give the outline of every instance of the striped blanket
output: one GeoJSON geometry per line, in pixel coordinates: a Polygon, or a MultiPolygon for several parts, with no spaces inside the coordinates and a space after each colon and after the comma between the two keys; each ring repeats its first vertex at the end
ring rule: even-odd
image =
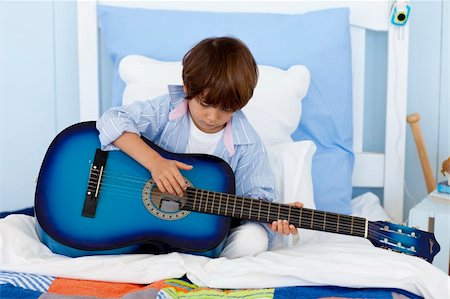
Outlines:
{"type": "Polygon", "coordinates": [[[265,298],[269,299],[300,298],[370,298],[422,298],[402,290],[371,288],[359,289],[325,286],[320,286],[253,289],[225,290],[198,287],[185,279],[166,279],[148,285],[69,279],[41,275],[11,272],[0,272],[0,294],[2,299],[11,298],[67,299],[106,298],[139,299],[143,298],[154,299],[179,299],[184,298],[213,299],[217,298],[254,299],[265,298]]]}

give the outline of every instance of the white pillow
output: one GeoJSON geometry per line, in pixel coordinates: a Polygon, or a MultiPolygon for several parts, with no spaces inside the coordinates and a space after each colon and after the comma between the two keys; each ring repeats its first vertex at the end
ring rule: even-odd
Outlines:
{"type": "MultiPolygon", "coordinates": [[[[248,104],[242,110],[258,133],[266,146],[278,143],[293,141],[290,136],[297,128],[301,117],[301,100],[306,96],[310,81],[310,72],[305,66],[299,65],[292,66],[286,71],[270,66],[258,65],[259,73],[259,79],[252,98],[248,104]]],[[[122,103],[125,105],[137,100],[151,99],[167,93],[167,85],[171,84],[182,85],[182,67],[181,62],[162,62],[143,56],[131,55],[123,58],[119,65],[119,72],[122,79],[126,84],[122,103]]]]}
{"type": "Polygon", "coordinates": [[[311,171],[312,165],[312,158],[316,150],[316,146],[313,141],[306,140],[302,141],[297,141],[278,144],[267,147],[268,159],[272,170],[276,178],[276,186],[277,192],[276,197],[276,201],[280,203],[290,203],[298,201],[303,202],[305,207],[315,209],[315,204],[313,196],[313,187],[311,171]]]}
{"type": "MultiPolygon", "coordinates": [[[[312,158],[316,150],[316,145],[311,141],[297,141],[273,145],[267,147],[269,163],[275,175],[277,192],[276,197],[276,202],[288,204],[294,202],[299,201],[303,203],[305,208],[315,209],[312,178],[311,170],[312,166],[312,158]]],[[[306,230],[300,230],[299,238],[290,236],[286,237],[277,236],[273,249],[278,249],[284,247],[289,247],[293,245],[297,245],[299,241],[303,244],[313,237],[314,232],[306,230]]]]}

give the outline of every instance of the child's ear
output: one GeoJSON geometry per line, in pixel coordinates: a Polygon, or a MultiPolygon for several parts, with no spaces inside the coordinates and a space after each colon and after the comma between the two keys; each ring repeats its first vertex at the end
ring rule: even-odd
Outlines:
{"type": "Polygon", "coordinates": [[[186,85],[183,85],[183,90],[185,94],[187,92],[187,88],[186,85]]]}

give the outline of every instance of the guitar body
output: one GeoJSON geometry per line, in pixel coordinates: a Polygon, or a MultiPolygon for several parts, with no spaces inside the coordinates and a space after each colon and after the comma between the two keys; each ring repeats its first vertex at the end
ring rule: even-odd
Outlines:
{"type": "MultiPolygon", "coordinates": [[[[41,239],[53,252],[71,256],[79,256],[95,254],[103,254],[180,251],[209,256],[217,256],[220,252],[229,230],[231,217],[179,210],[175,199],[157,192],[149,171],[121,151],[101,152],[95,122],[86,122],[74,125],[61,132],[52,142],[46,154],[39,173],[35,197],[35,208],[38,232],[41,239]],[[100,154],[104,162],[99,181],[92,181],[94,170],[92,166],[100,154]]],[[[144,140],[165,158],[177,160],[194,166],[192,170],[180,172],[193,187],[213,191],[234,194],[235,190],[234,174],[227,163],[215,156],[196,154],[176,154],[165,151],[145,139],[144,140]]]]}

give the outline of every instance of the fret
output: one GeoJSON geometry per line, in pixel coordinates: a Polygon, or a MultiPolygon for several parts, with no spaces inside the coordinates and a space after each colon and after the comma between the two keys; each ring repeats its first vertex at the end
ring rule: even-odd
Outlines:
{"type": "Polygon", "coordinates": [[[340,214],[337,215],[336,228],[336,232],[339,233],[339,228],[340,218],[340,214]]]}
{"type": "Polygon", "coordinates": [[[253,198],[250,198],[250,202],[249,215],[249,219],[253,218],[252,217],[252,212],[253,198]]]}
{"type": "Polygon", "coordinates": [[[364,238],[367,238],[368,236],[368,220],[366,219],[364,219],[364,224],[365,222],[364,229],[364,238]]]}
{"type": "Polygon", "coordinates": [[[245,206],[245,202],[244,198],[241,198],[242,203],[241,208],[240,215],[240,219],[242,219],[244,204],[245,206]]]}
{"type": "Polygon", "coordinates": [[[366,226],[367,220],[363,218],[357,217],[353,217],[354,221],[355,219],[355,224],[353,232],[353,235],[361,237],[366,237],[366,226]]]}
{"type": "Polygon", "coordinates": [[[207,208],[209,193],[209,191],[206,191],[205,205],[204,212],[207,212],[207,208]]]}
{"type": "Polygon", "coordinates": [[[311,221],[311,230],[313,228],[313,224],[314,214],[314,210],[312,210],[311,221]]]}
{"type": "Polygon", "coordinates": [[[260,220],[260,214],[261,210],[262,200],[259,200],[260,205],[259,203],[258,216],[258,220],[260,220]]]}
{"type": "Polygon", "coordinates": [[[300,229],[301,225],[302,219],[303,208],[300,208],[299,224],[298,228],[299,227],[300,229]]]}
{"type": "Polygon", "coordinates": [[[350,232],[352,236],[353,234],[353,223],[354,219],[352,216],[351,221],[351,231],[350,232]]]}
{"type": "Polygon", "coordinates": [[[226,204],[225,211],[224,215],[227,216],[228,210],[229,196],[229,194],[227,194],[227,199],[226,204]]]}
{"type": "Polygon", "coordinates": [[[217,211],[218,214],[221,215],[221,210],[220,212],[222,197],[222,193],[220,193],[219,196],[219,203],[217,211]]]}
{"type": "Polygon", "coordinates": [[[267,221],[265,222],[269,223],[269,219],[271,207],[271,202],[269,202],[269,204],[267,214],[267,221]]]}
{"type": "Polygon", "coordinates": [[[318,231],[324,230],[324,224],[323,226],[324,218],[324,212],[319,211],[315,210],[314,209],[313,227],[314,230],[320,230],[318,231]]]}
{"type": "Polygon", "coordinates": [[[234,217],[236,205],[236,202],[237,196],[235,196],[234,201],[233,209],[232,213],[232,217],[234,217]]]}
{"type": "Polygon", "coordinates": [[[211,215],[213,212],[213,208],[215,204],[215,197],[216,193],[214,191],[211,204],[211,215]]]}
{"type": "Polygon", "coordinates": [[[326,229],[326,218],[327,214],[325,211],[324,213],[323,227],[323,231],[327,230],[326,229]]]}
{"type": "Polygon", "coordinates": [[[305,208],[301,208],[300,211],[301,218],[300,221],[300,226],[299,227],[310,229],[311,229],[312,225],[312,222],[314,214],[314,210],[305,208]],[[309,221],[310,220],[312,221],[309,221]]]}
{"type": "Polygon", "coordinates": [[[195,210],[195,206],[197,199],[197,197],[198,189],[195,189],[194,202],[193,207],[194,212],[195,210]]]}
{"type": "Polygon", "coordinates": [[[288,215],[287,219],[290,224],[291,222],[291,207],[293,206],[289,205],[288,215]]]}
{"type": "Polygon", "coordinates": [[[354,221],[353,230],[353,235],[355,236],[364,237],[365,233],[365,219],[362,219],[358,217],[353,217],[354,221]]]}
{"type": "Polygon", "coordinates": [[[277,219],[280,219],[280,214],[281,204],[278,204],[278,214],[277,219]]]}
{"type": "Polygon", "coordinates": [[[202,200],[204,191],[205,190],[201,189],[199,200],[199,204],[198,211],[201,211],[202,200]]]}
{"type": "Polygon", "coordinates": [[[340,215],[339,220],[340,218],[339,225],[339,233],[348,235],[352,235],[351,226],[352,221],[352,217],[350,216],[344,215],[340,215]]]}
{"type": "Polygon", "coordinates": [[[326,215],[327,223],[323,226],[325,227],[325,231],[329,232],[336,233],[337,227],[336,225],[338,220],[338,214],[327,212],[326,215]]]}

